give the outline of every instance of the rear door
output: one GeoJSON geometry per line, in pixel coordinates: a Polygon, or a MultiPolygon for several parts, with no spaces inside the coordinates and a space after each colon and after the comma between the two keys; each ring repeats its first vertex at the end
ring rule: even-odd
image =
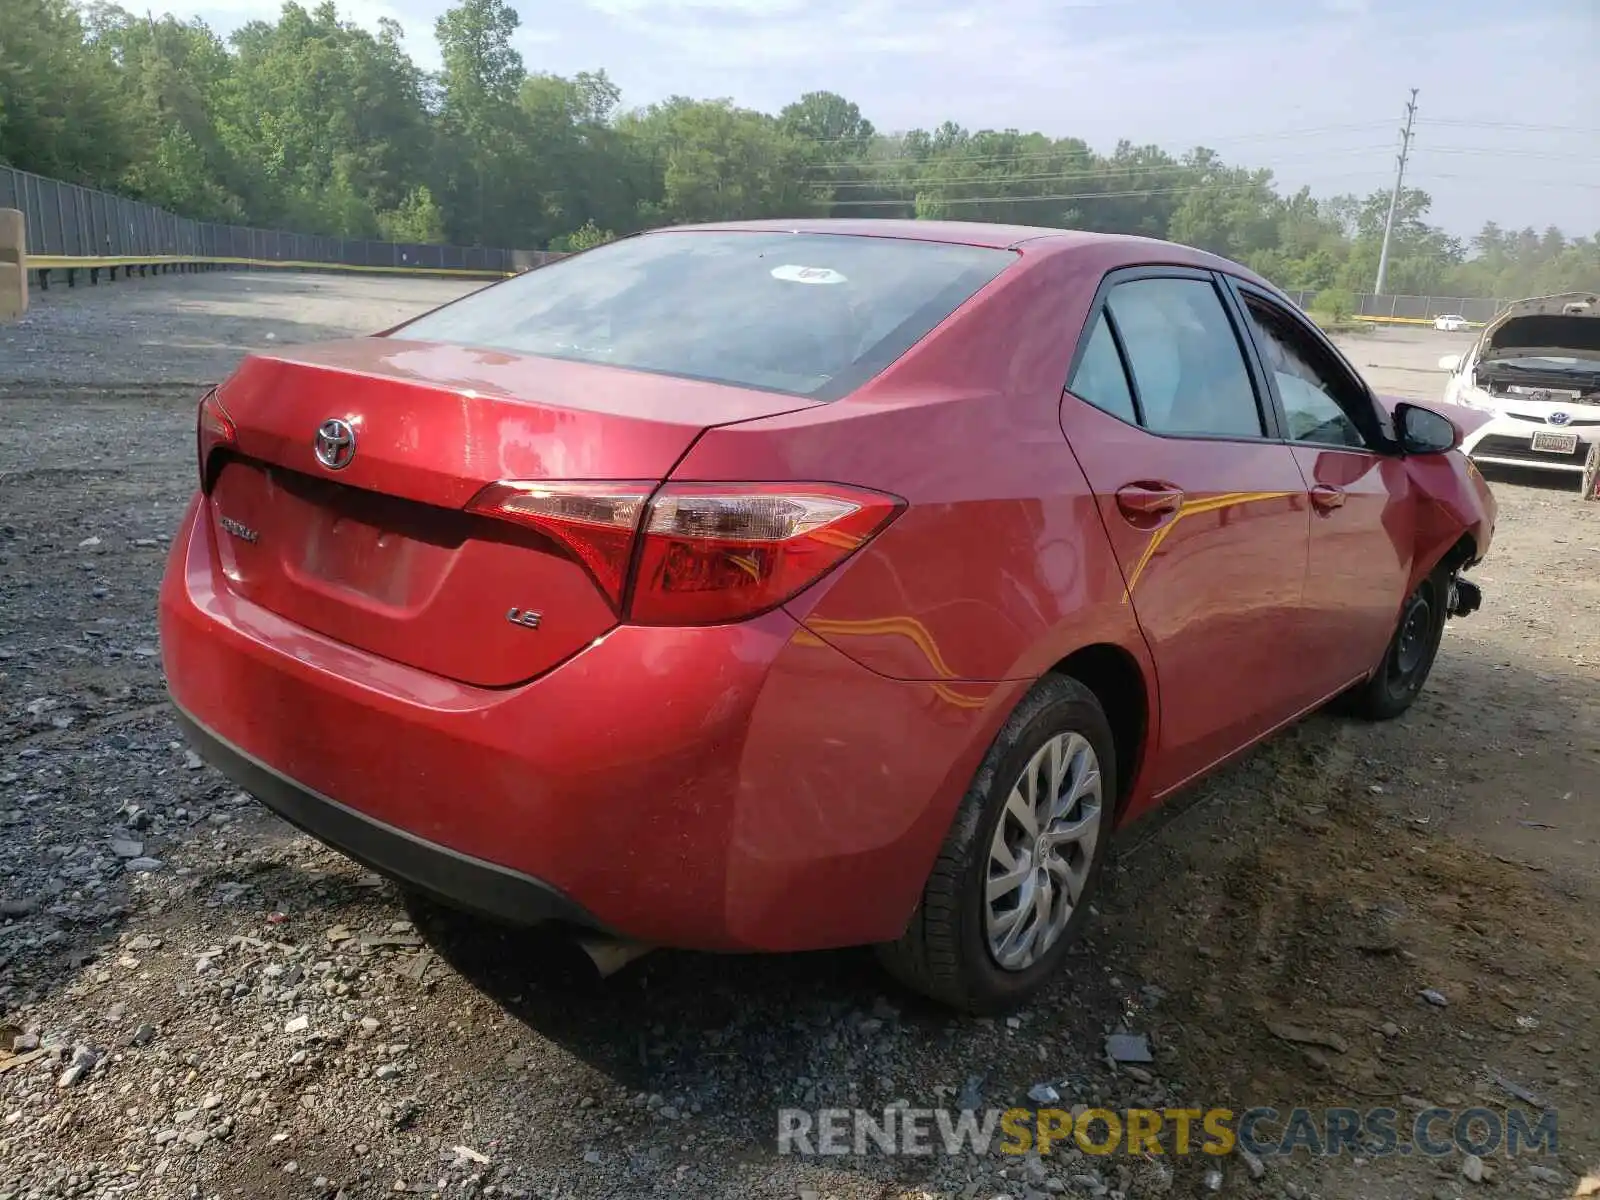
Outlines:
{"type": "Polygon", "coordinates": [[[1308,644],[1304,667],[1325,696],[1361,678],[1378,662],[1394,630],[1407,587],[1416,539],[1415,497],[1401,458],[1386,451],[1387,435],[1376,404],[1363,381],[1313,326],[1267,293],[1243,282],[1229,282],[1241,305],[1269,387],[1279,408],[1284,432],[1309,491],[1312,515],[1305,599],[1308,644]]]}
{"type": "Polygon", "coordinates": [[[1304,707],[1308,690],[1299,667],[1306,636],[1302,602],[1309,520],[1306,488],[1291,450],[1278,439],[1273,413],[1256,392],[1232,309],[1209,272],[1162,267],[1114,273],[1104,284],[1076,358],[1063,408],[1063,427],[1089,480],[1123,571],[1126,593],[1153,654],[1159,683],[1161,726],[1152,784],[1157,793],[1174,788],[1304,707]]]}

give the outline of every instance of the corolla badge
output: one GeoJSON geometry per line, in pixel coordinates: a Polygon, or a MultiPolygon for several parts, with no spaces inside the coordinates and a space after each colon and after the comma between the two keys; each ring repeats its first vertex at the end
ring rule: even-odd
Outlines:
{"type": "Polygon", "coordinates": [[[1556,411],[1550,413],[1547,418],[1548,421],[1551,425],[1562,426],[1569,424],[1572,418],[1570,414],[1564,411],[1556,411]]]}
{"type": "Polygon", "coordinates": [[[241,539],[248,543],[255,544],[259,538],[258,531],[238,521],[228,517],[219,515],[218,521],[221,527],[227,532],[233,536],[241,539]]]}
{"type": "Polygon", "coordinates": [[[314,450],[317,460],[329,470],[340,470],[348,466],[353,459],[356,451],[356,439],[355,432],[349,423],[341,419],[334,418],[325,421],[318,427],[314,440],[314,450]]]}

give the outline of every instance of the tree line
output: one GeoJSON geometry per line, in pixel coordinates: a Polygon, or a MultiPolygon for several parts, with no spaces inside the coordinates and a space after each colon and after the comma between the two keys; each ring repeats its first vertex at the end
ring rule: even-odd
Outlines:
{"type": "MultiPolygon", "coordinates": [[[[461,0],[435,23],[442,69],[425,72],[409,56],[399,24],[383,19],[374,33],[341,18],[333,4],[285,4],[277,22],[253,21],[225,40],[201,21],[135,14],[114,4],[48,0],[0,0],[0,163],[145,200],[193,218],[355,238],[566,250],[666,223],[799,215],[953,218],[1137,233],[1200,246],[1245,263],[1287,289],[1319,289],[1330,298],[1371,289],[1390,194],[1316,196],[1280,190],[1271,171],[1229,164],[1204,146],[1180,155],[1124,140],[1107,155],[1078,138],[941,126],[883,134],[846,97],[812,91],[772,115],[721,100],[680,97],[630,110],[603,70],[566,77],[530,71],[512,43],[520,18],[505,0],[461,0]]],[[[1600,286],[1600,238],[1486,226],[1466,242],[1428,223],[1429,194],[1407,187],[1400,196],[1387,280],[1392,293],[1507,297],[1600,286]]]]}

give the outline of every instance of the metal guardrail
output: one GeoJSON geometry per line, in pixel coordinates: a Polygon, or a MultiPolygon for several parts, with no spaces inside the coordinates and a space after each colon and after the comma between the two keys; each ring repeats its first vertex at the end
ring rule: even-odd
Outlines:
{"type": "Polygon", "coordinates": [[[506,278],[519,272],[463,270],[446,268],[377,266],[294,260],[261,260],[227,257],[177,256],[41,256],[27,255],[27,270],[43,291],[48,290],[53,273],[63,273],[68,286],[76,286],[78,273],[86,273],[90,283],[98,283],[102,271],[113,281],[120,269],[129,277],[137,273],[146,275],[219,268],[270,268],[306,271],[332,271],[484,279],[506,278]]]}
{"type": "Polygon", "coordinates": [[[204,222],[181,217],[152,205],[0,165],[0,207],[22,210],[26,221],[30,272],[43,271],[46,286],[51,271],[74,271],[118,268],[167,269],[176,264],[244,265],[503,277],[559,257],[548,252],[350,239],[204,222]]]}

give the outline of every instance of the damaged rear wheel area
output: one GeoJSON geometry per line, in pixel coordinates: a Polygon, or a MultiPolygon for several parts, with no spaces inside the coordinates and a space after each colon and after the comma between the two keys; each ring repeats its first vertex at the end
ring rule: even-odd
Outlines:
{"type": "Polygon", "coordinates": [[[1453,572],[1449,580],[1446,611],[1449,617],[1465,617],[1475,612],[1481,607],[1482,593],[1478,585],[1461,577],[1458,573],[1453,572]]]}

